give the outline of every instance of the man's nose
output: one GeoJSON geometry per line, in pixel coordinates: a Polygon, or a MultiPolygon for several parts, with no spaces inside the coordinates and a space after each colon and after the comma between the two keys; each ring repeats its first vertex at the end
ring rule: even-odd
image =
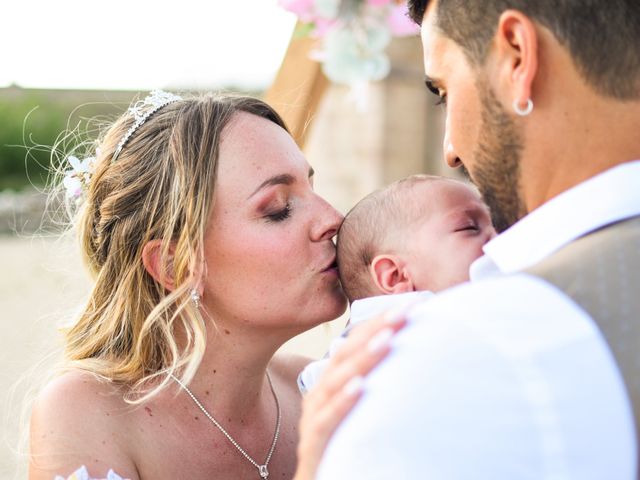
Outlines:
{"type": "Polygon", "coordinates": [[[450,140],[448,128],[445,133],[443,144],[443,148],[444,158],[448,166],[452,168],[456,168],[461,167],[462,163],[460,159],[457,155],[455,151],[454,147],[450,140]]]}

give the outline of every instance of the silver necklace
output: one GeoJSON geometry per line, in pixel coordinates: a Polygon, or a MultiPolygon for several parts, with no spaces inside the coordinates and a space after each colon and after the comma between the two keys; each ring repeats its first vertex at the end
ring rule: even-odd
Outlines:
{"type": "Polygon", "coordinates": [[[262,479],[268,479],[269,474],[268,469],[268,465],[276,446],[279,435],[281,420],[281,411],[279,401],[271,380],[268,370],[266,374],[271,391],[275,400],[277,411],[277,418],[276,427],[273,440],[270,449],[263,465],[258,464],[231,436],[223,427],[205,408],[185,384],[172,374],[170,375],[191,398],[208,419],[217,427],[236,448],[246,459],[258,469],[259,474],[262,479]]]}

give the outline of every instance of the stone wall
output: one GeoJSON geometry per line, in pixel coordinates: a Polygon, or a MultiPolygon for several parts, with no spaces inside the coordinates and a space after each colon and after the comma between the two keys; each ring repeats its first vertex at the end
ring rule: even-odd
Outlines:
{"type": "Polygon", "coordinates": [[[358,200],[373,190],[396,180],[415,173],[425,173],[456,176],[456,172],[448,168],[444,163],[442,155],[442,144],[444,120],[444,109],[435,106],[435,98],[425,88],[421,45],[419,38],[394,39],[389,49],[392,71],[386,80],[371,84],[368,90],[368,101],[365,108],[359,109],[348,87],[331,85],[321,101],[316,117],[311,124],[304,150],[309,161],[316,171],[316,190],[330,200],[339,210],[346,212],[358,200]]]}

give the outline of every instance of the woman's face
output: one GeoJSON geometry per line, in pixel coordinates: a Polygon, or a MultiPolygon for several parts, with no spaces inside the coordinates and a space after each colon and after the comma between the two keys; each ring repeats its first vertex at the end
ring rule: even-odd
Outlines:
{"type": "Polygon", "coordinates": [[[296,333],[339,316],[346,309],[346,300],[338,279],[333,239],[343,219],[340,213],[313,191],[313,171],[289,134],[273,122],[257,116],[242,112],[236,115],[223,131],[220,147],[218,170],[213,209],[205,239],[205,257],[207,268],[204,279],[203,301],[214,318],[248,326],[283,330],[296,333]]]}

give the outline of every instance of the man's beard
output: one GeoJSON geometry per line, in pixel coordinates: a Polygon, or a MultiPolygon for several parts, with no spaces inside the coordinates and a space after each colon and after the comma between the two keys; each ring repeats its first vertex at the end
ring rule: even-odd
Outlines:
{"type": "Polygon", "coordinates": [[[472,169],[472,179],[477,186],[485,202],[490,208],[492,221],[497,232],[501,233],[510,227],[526,214],[519,193],[520,169],[520,160],[523,144],[520,133],[513,121],[502,107],[490,86],[486,82],[478,81],[478,88],[482,105],[482,121],[478,146],[473,156],[475,165],[472,169]]]}

